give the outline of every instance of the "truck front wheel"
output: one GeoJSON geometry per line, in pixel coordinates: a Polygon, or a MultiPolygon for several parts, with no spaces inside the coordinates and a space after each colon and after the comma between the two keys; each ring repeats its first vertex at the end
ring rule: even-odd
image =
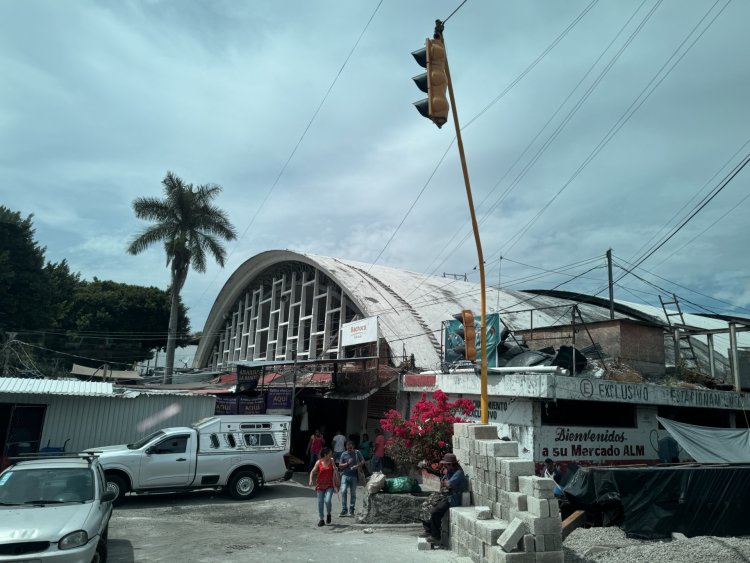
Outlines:
{"type": "Polygon", "coordinates": [[[122,501],[124,496],[127,491],[127,486],[125,482],[120,476],[107,474],[106,479],[107,490],[115,493],[115,497],[112,504],[118,504],[122,501]]]}
{"type": "Polygon", "coordinates": [[[259,487],[259,480],[257,475],[252,471],[246,470],[248,471],[239,471],[231,479],[229,487],[230,493],[233,498],[240,500],[245,500],[254,496],[259,487]]]}

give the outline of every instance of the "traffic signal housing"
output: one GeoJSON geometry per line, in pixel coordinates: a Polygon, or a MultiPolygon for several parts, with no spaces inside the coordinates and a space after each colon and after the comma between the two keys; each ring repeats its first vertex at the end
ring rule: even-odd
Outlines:
{"type": "Polygon", "coordinates": [[[470,310],[464,310],[460,313],[453,316],[463,325],[454,332],[464,340],[464,350],[463,355],[467,361],[475,362],[477,357],[476,340],[476,332],[473,312],[470,310]]]}
{"type": "Polygon", "coordinates": [[[418,88],[427,94],[427,98],[413,103],[421,115],[432,120],[440,129],[447,121],[449,106],[447,95],[448,80],[447,69],[447,62],[444,45],[441,39],[429,39],[425,39],[425,47],[413,52],[412,55],[420,66],[426,68],[426,72],[413,78],[418,88]]]}

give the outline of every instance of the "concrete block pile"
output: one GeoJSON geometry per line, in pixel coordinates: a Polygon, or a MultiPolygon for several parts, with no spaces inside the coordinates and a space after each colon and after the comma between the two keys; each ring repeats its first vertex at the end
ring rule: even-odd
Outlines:
{"type": "Polygon", "coordinates": [[[518,443],[499,440],[496,426],[468,423],[454,424],[453,450],[468,477],[473,505],[450,508],[450,548],[460,556],[470,557],[475,563],[499,563],[504,562],[527,563],[541,562],[546,563],[563,562],[561,523],[558,503],[553,494],[554,480],[535,477],[533,461],[518,458],[518,443]]]}

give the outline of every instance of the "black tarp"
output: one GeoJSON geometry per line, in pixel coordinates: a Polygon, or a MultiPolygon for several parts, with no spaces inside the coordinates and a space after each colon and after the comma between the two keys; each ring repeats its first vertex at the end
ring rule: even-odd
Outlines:
{"type": "Polygon", "coordinates": [[[750,464],[725,465],[695,465],[686,466],[627,468],[581,468],[564,489],[565,498],[577,509],[584,509],[603,525],[619,525],[629,537],[652,539],[668,537],[675,531],[690,536],[750,536],[750,464]]]}

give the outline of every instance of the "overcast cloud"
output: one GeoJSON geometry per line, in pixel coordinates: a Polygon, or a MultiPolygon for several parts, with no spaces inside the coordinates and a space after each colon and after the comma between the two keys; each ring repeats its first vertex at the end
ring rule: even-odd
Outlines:
{"type": "MultiPolygon", "coordinates": [[[[375,261],[456,135],[451,122],[440,131],[410,105],[422,96],[410,79],[421,71],[410,55],[460,1],[384,1],[270,196],[270,189],[379,2],[165,1],[116,2],[0,0],[0,187],[3,204],[26,215],[33,213],[37,238],[51,261],[67,260],[82,276],[166,288],[170,278],[161,246],[134,257],[125,253],[128,242],[146,225],[135,219],[130,203],[138,196],[161,196],[161,180],[168,169],[193,184],[218,183],[224,188],[217,201],[244,237],[230,245],[226,269],[210,264],[206,274],[190,273],[183,295],[194,331],[201,329],[215,297],[230,274],[247,258],[265,250],[286,248],[368,262],[375,261]]],[[[619,261],[636,259],[675,214],[682,217],[750,151],[749,144],[725,167],[724,163],[750,138],[750,77],[745,59],[750,49],[750,2],[732,1],[606,146],[519,238],[526,225],[560,190],[697,24],[697,28],[677,57],[726,5],[726,0],[598,1],[560,42],[500,100],[469,125],[591,2],[469,0],[446,24],[445,36],[487,265],[488,283],[504,285],[538,272],[515,261],[547,269],[599,256],[600,261],[569,270],[574,275],[599,265],[609,247],[619,261]],[[518,176],[654,7],[653,13],[570,120],[522,178],[518,176]],[[516,166],[506,172],[632,15],[631,22],[516,166]],[[718,172],[718,176],[689,204],[689,200],[718,172]]],[[[748,314],[750,291],[747,254],[750,166],[642,266],[648,271],[739,307],[734,309],[637,270],[639,275],[712,310],[748,314]]],[[[453,249],[471,228],[458,155],[454,145],[378,263],[426,273],[466,273],[476,282],[476,252],[472,239],[453,249]]],[[[630,276],[615,290],[618,298],[658,305],[657,290],[630,276]]],[[[560,288],[596,292],[606,284],[606,269],[600,267],[560,288]]],[[[553,288],[570,277],[549,274],[510,288],[553,288]]]]}

